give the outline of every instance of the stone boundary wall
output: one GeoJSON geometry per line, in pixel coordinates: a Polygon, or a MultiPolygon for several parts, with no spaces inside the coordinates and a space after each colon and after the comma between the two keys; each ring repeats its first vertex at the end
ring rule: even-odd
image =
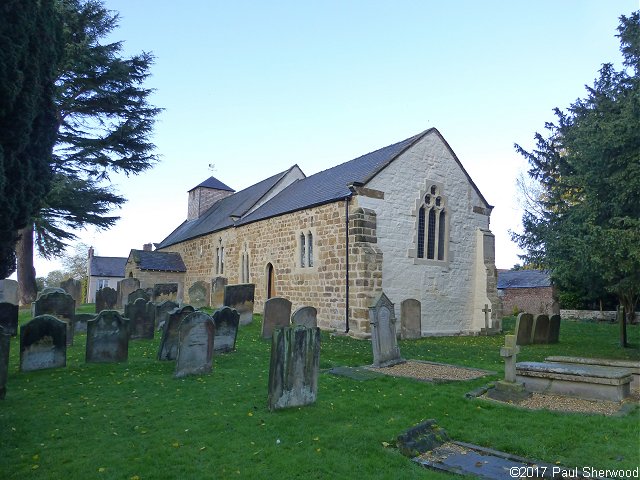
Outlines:
{"type": "Polygon", "coordinates": [[[571,319],[592,320],[611,321],[615,321],[617,312],[616,311],[582,310],[577,310],[561,309],[560,314],[562,319],[571,319]]]}

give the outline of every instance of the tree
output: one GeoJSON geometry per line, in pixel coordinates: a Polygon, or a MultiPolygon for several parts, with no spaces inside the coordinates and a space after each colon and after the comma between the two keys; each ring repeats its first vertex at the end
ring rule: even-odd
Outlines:
{"type": "Polygon", "coordinates": [[[609,292],[614,293],[632,321],[640,292],[640,165],[640,10],[627,17],[622,15],[618,29],[624,68],[617,72],[611,63],[603,65],[592,87],[587,87],[587,97],[574,102],[566,113],[556,108],[557,122],[544,125],[549,136],[535,135],[536,149],[529,153],[516,144],[516,149],[529,160],[531,178],[538,182],[543,190],[536,201],[539,209],[526,211],[523,217],[523,233],[511,235],[525,251],[524,260],[551,269],[553,279],[560,289],[580,289],[584,296],[596,297],[609,292]]]}
{"type": "MultiPolygon", "coordinates": [[[[119,217],[107,215],[111,210],[123,204],[126,199],[103,185],[112,173],[137,174],[153,166],[158,159],[154,152],[155,146],[150,140],[155,117],[162,110],[147,103],[152,90],[143,87],[154,57],[146,52],[127,58],[122,57],[122,42],[101,43],[118,26],[118,14],[107,10],[98,0],[59,0],[57,4],[63,21],[64,53],[58,65],[55,96],[58,123],[57,140],[51,165],[53,175],[51,192],[45,197],[42,207],[33,218],[35,241],[39,254],[46,258],[59,256],[63,253],[68,241],[76,239],[76,231],[90,225],[106,230],[114,225],[119,217]]],[[[22,301],[29,302],[35,295],[34,285],[33,252],[28,250],[28,233],[24,233],[25,242],[17,248],[20,268],[18,272],[22,301]]]]}
{"type": "Polygon", "coordinates": [[[61,52],[61,32],[59,18],[54,14],[53,0],[34,1],[16,0],[5,0],[0,7],[0,210],[2,214],[0,225],[0,278],[5,278],[15,270],[14,246],[17,239],[16,231],[27,225],[32,215],[37,212],[41,200],[49,188],[50,174],[49,165],[57,128],[53,98],[55,63],[61,52]]]}
{"type": "Polygon", "coordinates": [[[44,284],[43,284],[45,288],[56,287],[60,287],[61,282],[62,282],[68,278],[67,274],[60,270],[54,270],[50,271],[44,279],[44,284]]]}
{"type": "Polygon", "coordinates": [[[83,279],[87,276],[88,268],[88,252],[90,247],[87,244],[79,243],[74,246],[74,250],[73,254],[66,254],[60,258],[64,269],[64,271],[68,278],[83,279]]]}

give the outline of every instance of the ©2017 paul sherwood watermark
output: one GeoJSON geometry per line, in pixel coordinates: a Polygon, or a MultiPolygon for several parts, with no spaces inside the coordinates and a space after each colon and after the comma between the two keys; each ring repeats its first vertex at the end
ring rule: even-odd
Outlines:
{"type": "Polygon", "coordinates": [[[510,468],[509,472],[510,478],[542,478],[550,474],[552,478],[565,478],[569,479],[590,478],[625,479],[640,478],[640,466],[633,469],[602,469],[591,467],[582,467],[570,468],[538,466],[515,466],[510,468]]]}

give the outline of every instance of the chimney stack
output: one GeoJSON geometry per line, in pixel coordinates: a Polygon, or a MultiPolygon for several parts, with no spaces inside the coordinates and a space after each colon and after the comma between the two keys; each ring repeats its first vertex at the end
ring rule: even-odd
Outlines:
{"type": "Polygon", "coordinates": [[[143,251],[152,251],[152,247],[153,247],[152,243],[148,243],[143,245],[143,251]]]}

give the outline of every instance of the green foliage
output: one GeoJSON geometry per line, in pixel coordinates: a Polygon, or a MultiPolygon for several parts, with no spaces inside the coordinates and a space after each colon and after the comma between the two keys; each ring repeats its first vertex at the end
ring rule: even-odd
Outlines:
{"type": "Polygon", "coordinates": [[[63,281],[69,277],[63,271],[59,270],[54,270],[49,272],[45,278],[43,288],[53,287],[59,287],[62,281],[63,281]]]}
{"type": "Polygon", "coordinates": [[[566,113],[555,108],[557,123],[546,123],[548,137],[535,134],[536,148],[529,153],[516,144],[516,149],[530,162],[529,176],[540,183],[543,192],[537,199],[538,209],[526,211],[523,217],[523,234],[513,234],[513,238],[526,251],[525,262],[552,270],[552,278],[561,291],[569,292],[588,301],[602,298],[609,292],[614,293],[629,312],[634,312],[640,291],[640,164],[640,11],[627,17],[623,15],[618,29],[625,69],[617,72],[611,64],[604,64],[593,87],[587,87],[587,97],[572,104],[566,113]]]}

